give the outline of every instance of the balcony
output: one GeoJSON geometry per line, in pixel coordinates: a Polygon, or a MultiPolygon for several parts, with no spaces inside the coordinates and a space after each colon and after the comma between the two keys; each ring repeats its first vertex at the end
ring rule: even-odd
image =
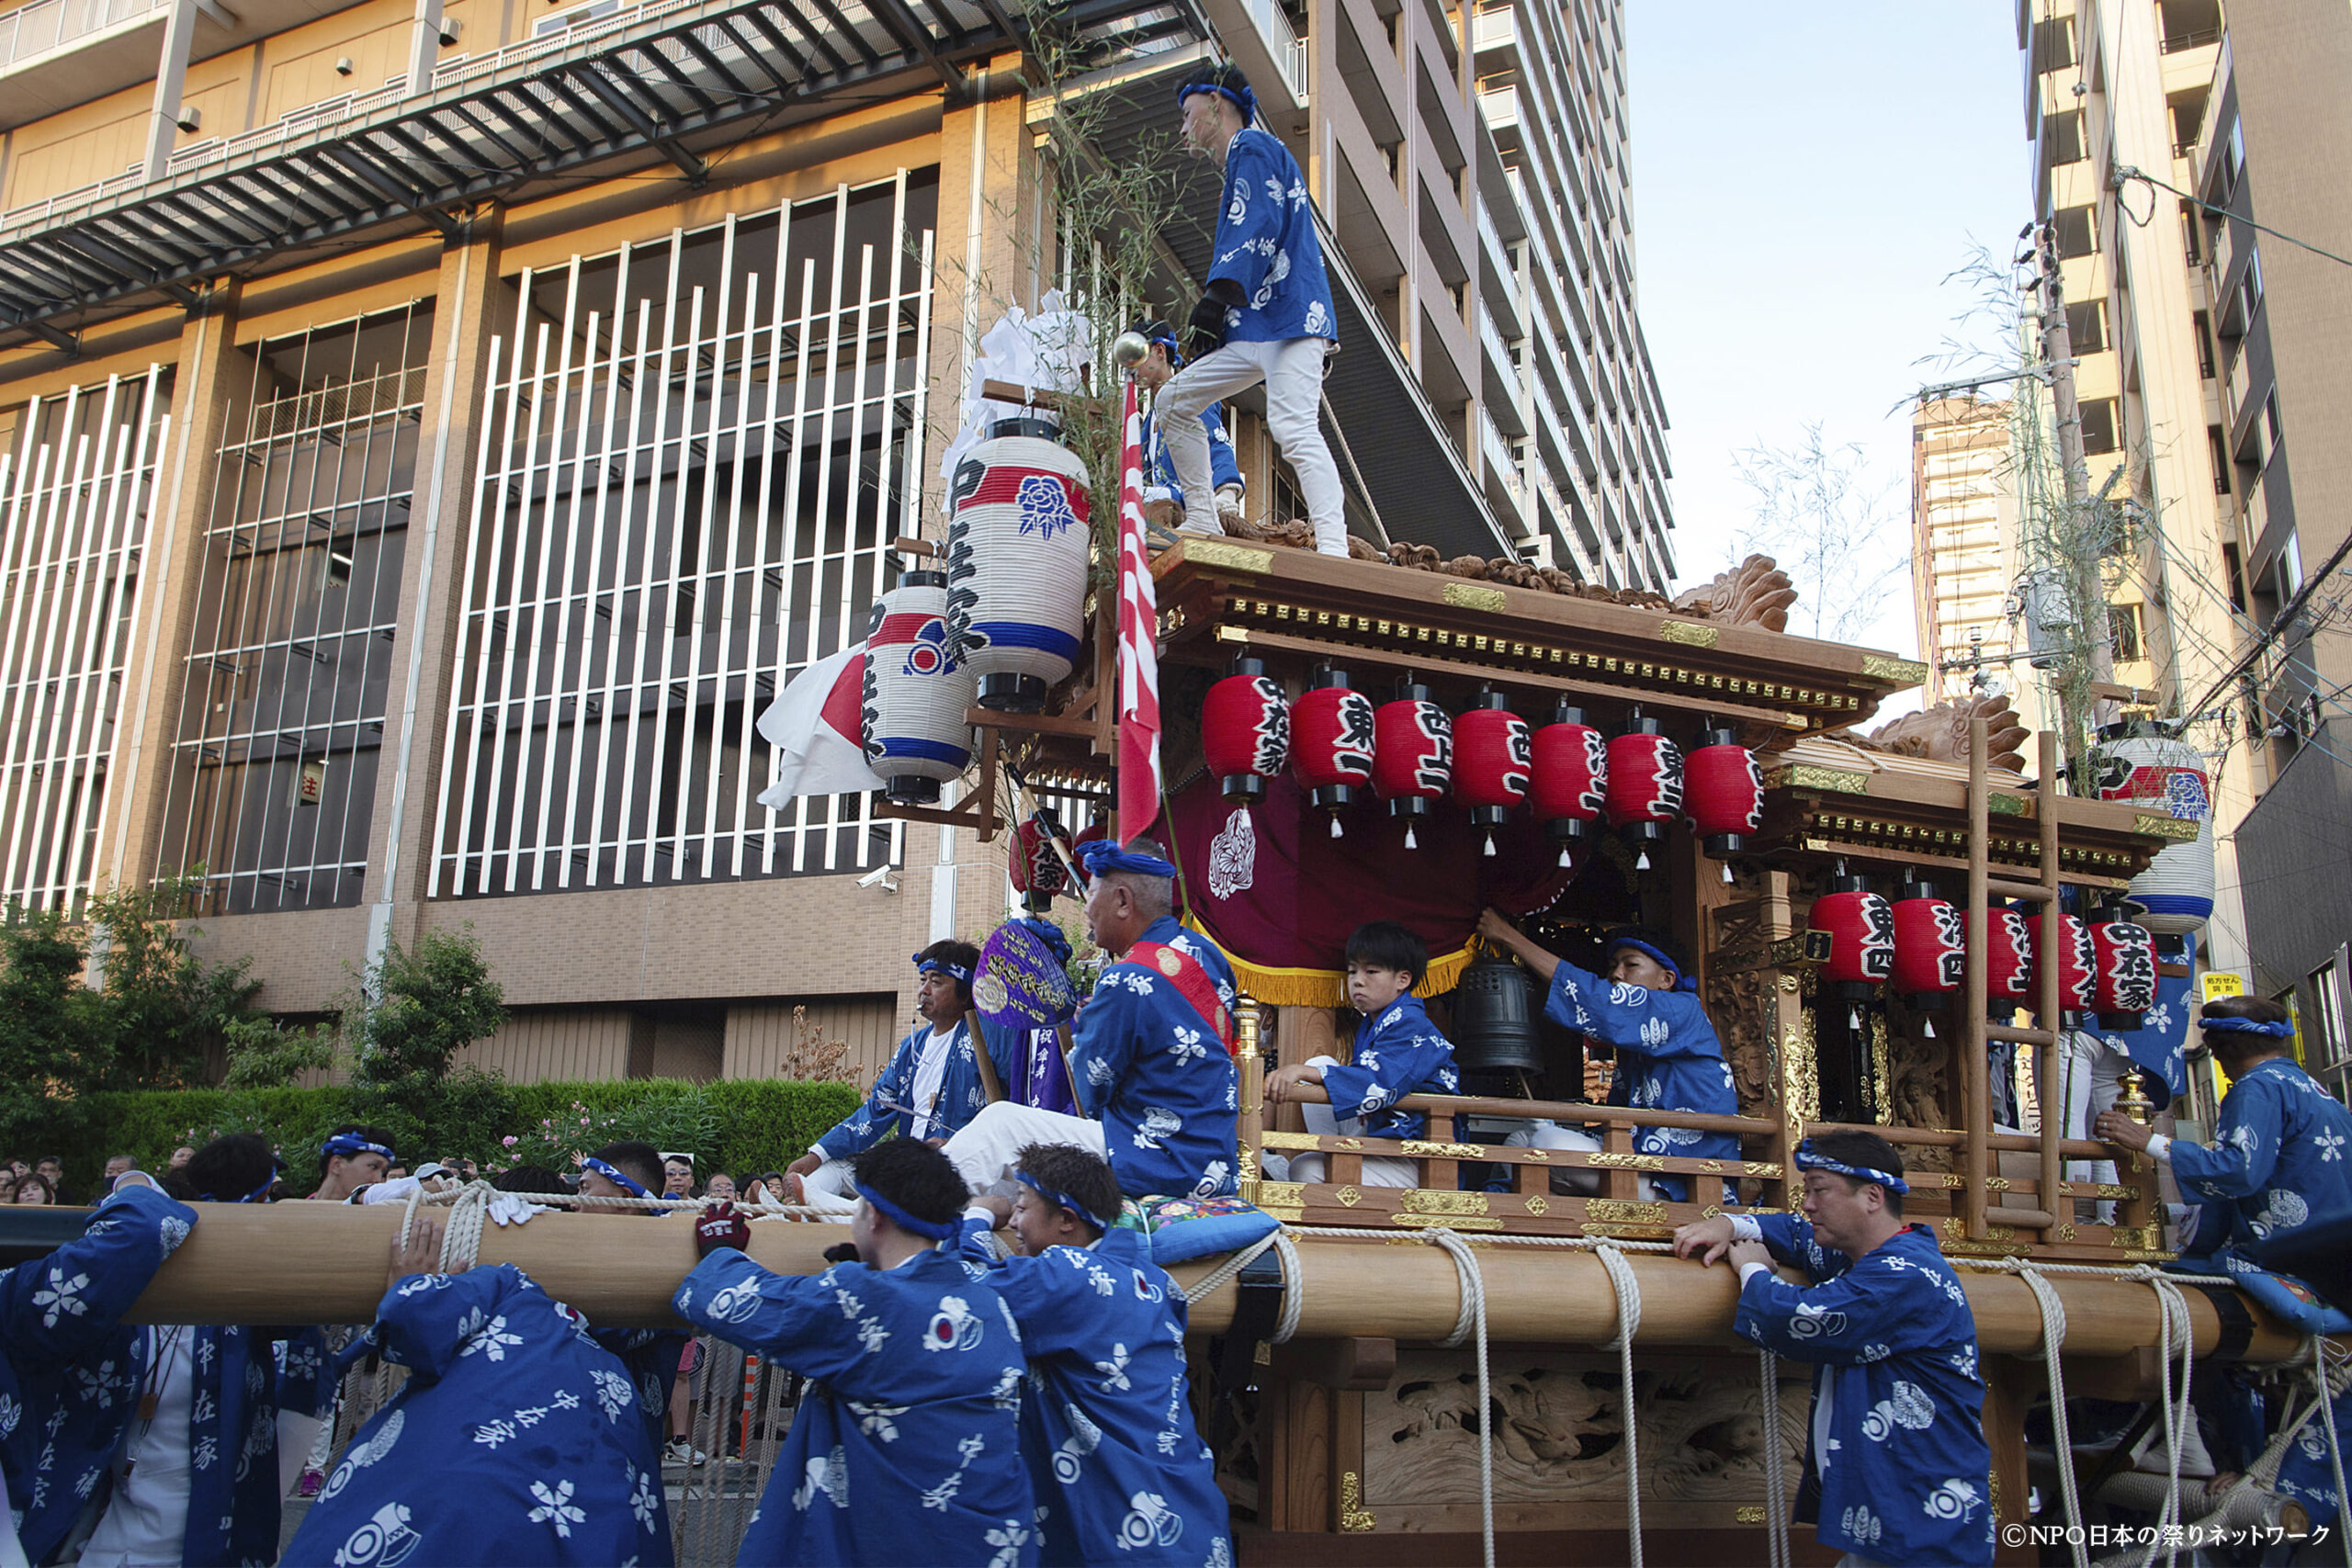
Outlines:
{"type": "Polygon", "coordinates": [[[1517,429],[1514,434],[1524,434],[1525,425],[1520,369],[1516,358],[1482,299],[1476,307],[1477,333],[1483,349],[1482,389],[1485,405],[1504,409],[1517,429]]]}
{"type": "Polygon", "coordinates": [[[12,72],[52,51],[73,47],[109,29],[142,22],[154,13],[169,9],[170,0],[36,0],[32,3],[0,16],[0,72],[12,72]]]}
{"type": "Polygon", "coordinates": [[[1277,0],[1204,0],[1202,7],[1233,52],[1235,60],[1252,84],[1258,84],[1261,105],[1277,120],[1280,130],[1296,130],[1296,118],[1308,104],[1308,46],[1298,35],[1277,0]]]}
{"type": "Polygon", "coordinates": [[[1477,412],[1476,421],[1484,461],[1487,498],[1515,534],[1524,533],[1524,487],[1518,453],[1482,404],[1477,412]]]}

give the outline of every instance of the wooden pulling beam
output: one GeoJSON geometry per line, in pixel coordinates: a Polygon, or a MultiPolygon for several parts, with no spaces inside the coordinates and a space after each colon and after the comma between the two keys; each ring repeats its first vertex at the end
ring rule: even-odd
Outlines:
{"type": "MultiPolygon", "coordinates": [[[[371,1322],[381,1295],[404,1207],[286,1203],[257,1207],[203,1204],[198,1224],[133,1309],[134,1322],[311,1324],[371,1322]]],[[[600,1326],[680,1326],[669,1303],[696,1260],[691,1224],[616,1208],[598,1213],[542,1213],[523,1225],[484,1226],[478,1263],[513,1263],[600,1326]]],[[[1462,1283],[1449,1257],[1410,1236],[1377,1242],[1323,1235],[1294,1229],[1300,1257],[1301,1339],[1378,1337],[1427,1344],[1446,1337],[1457,1323],[1462,1283]]],[[[1600,1260],[1585,1248],[1495,1245],[1472,1236],[1484,1278],[1489,1336],[1498,1340],[1598,1346],[1616,1334],[1615,1299],[1600,1260]]],[[[1730,1348],[1738,1286],[1734,1272],[1653,1253],[1629,1257],[1645,1304],[1636,1340],[1645,1347],[1730,1348]]],[[[2060,1273],[2051,1278],[2067,1311],[2067,1356],[2120,1356],[2159,1342],[2161,1308],[2153,1288],[2129,1280],[2060,1273]]],[[[2041,1347],[2041,1319],[2029,1285],[2009,1275],[1962,1269],[1984,1352],[2032,1354],[2041,1347]]],[[[770,1221],[752,1224],[749,1255],[779,1273],[821,1272],[823,1249],[847,1238],[845,1226],[770,1221]]],[[[2272,1363],[2305,1354],[2303,1338],[2247,1300],[2255,1327],[2238,1359],[2272,1363]]],[[[2184,1289],[2199,1354],[2213,1352],[2224,1339],[2221,1314],[2201,1289],[2184,1289]]],[[[1189,1313],[1193,1334],[1219,1333],[1232,1323],[1234,1291],[1222,1287],[1189,1313]]],[[[1212,1256],[1170,1270],[1181,1285],[1198,1280],[1222,1259],[1212,1256]]]]}

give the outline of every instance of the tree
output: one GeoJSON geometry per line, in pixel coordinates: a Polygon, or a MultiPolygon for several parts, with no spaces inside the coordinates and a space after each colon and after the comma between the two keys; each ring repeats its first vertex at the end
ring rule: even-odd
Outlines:
{"type": "Polygon", "coordinates": [[[0,922],[0,1133],[11,1137],[53,1098],[64,1098],[103,1083],[111,1062],[111,1042],[96,998],[81,984],[87,953],[82,933],[54,909],[28,910],[12,904],[0,922]]]}
{"type": "Polygon", "coordinates": [[[1739,536],[1735,556],[1757,550],[1774,556],[1801,591],[1794,620],[1811,616],[1805,635],[1840,642],[1857,641],[1879,616],[1887,585],[1910,566],[1904,515],[1894,481],[1871,473],[1868,455],[1859,444],[1827,445],[1816,422],[1795,446],[1785,448],[1753,446],[1735,455],[1736,472],[1756,497],[1750,527],[1739,536]]]}
{"type": "Polygon", "coordinates": [[[445,1080],[457,1051],[494,1032],[506,1020],[502,988],[492,976],[469,925],[461,934],[427,931],[411,949],[393,942],[364,984],[365,998],[355,1014],[346,1012],[345,1030],[356,1049],[358,1081],[381,1085],[445,1080]]]}
{"type": "Polygon", "coordinates": [[[209,1083],[232,1023],[249,1015],[262,982],[251,976],[249,957],[222,964],[207,964],[190,951],[201,929],[181,918],[201,888],[202,868],[197,867],[143,888],[122,889],[89,897],[86,915],[99,958],[102,1022],[111,1050],[107,1088],[188,1088],[209,1083]]]}

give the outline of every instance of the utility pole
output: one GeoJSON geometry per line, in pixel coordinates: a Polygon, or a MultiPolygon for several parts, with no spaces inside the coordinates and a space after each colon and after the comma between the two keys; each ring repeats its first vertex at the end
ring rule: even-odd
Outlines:
{"type": "Polygon", "coordinates": [[[2083,442],[2080,409],[2076,397],[2071,341],[2053,221],[2036,225],[2036,252],[2040,273],[2042,351],[2052,393],[2064,495],[2064,508],[2049,534],[2056,568],[2064,574],[2066,596],[2074,610],[2082,655],[2062,669],[2058,697],[2066,730],[2063,744],[2079,792],[2089,784],[2081,764],[2092,724],[2100,717],[2090,689],[2093,682],[2112,683],[2112,651],[2104,617],[2106,599],[2101,571],[2103,531],[2098,526],[2083,442]]]}

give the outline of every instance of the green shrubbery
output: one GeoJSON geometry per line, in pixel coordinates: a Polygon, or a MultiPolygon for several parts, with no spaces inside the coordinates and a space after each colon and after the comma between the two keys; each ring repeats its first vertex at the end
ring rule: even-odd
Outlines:
{"type": "Polygon", "coordinates": [[[546,1083],[517,1087],[462,1070],[444,1080],[444,1119],[425,1126],[363,1087],[104,1091],[82,1097],[70,1117],[61,1105],[54,1121],[19,1123],[19,1154],[63,1152],[68,1187],[79,1194],[96,1190],[105,1158],[119,1151],[135,1155],[143,1168],[161,1169],[174,1146],[233,1131],[256,1131],[270,1138],[288,1160],[298,1189],[314,1180],[316,1149],[333,1127],[352,1121],[385,1125],[412,1161],[460,1154],[493,1169],[514,1162],[517,1154],[575,1153],[617,1138],[640,1138],[663,1149],[694,1151],[699,1169],[750,1173],[782,1168],[859,1102],[858,1091],[850,1084],[752,1080],[696,1084],[670,1079],[546,1083]],[[562,1135],[560,1122],[580,1137],[562,1135]]]}

